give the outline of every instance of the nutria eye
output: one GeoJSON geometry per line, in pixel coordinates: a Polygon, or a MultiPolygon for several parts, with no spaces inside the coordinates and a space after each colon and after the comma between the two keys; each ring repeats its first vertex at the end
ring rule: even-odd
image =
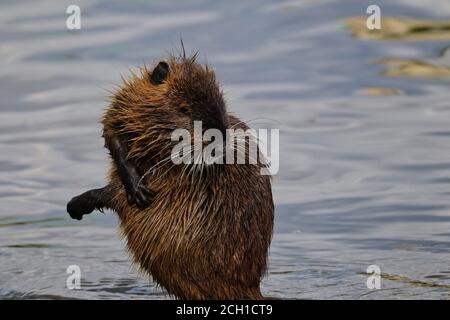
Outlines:
{"type": "Polygon", "coordinates": [[[151,83],[154,85],[158,85],[164,82],[166,79],[168,75],[169,71],[169,66],[166,62],[162,61],[158,63],[158,64],[151,73],[150,78],[151,83]]]}
{"type": "Polygon", "coordinates": [[[180,111],[185,114],[188,114],[189,112],[188,108],[184,107],[180,107],[180,111]]]}

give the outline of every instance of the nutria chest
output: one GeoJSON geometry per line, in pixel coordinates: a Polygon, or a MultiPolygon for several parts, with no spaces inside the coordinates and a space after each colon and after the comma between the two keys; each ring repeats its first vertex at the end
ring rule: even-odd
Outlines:
{"type": "Polygon", "coordinates": [[[202,290],[220,290],[238,281],[245,281],[248,288],[235,287],[235,291],[245,295],[255,294],[261,278],[265,272],[268,246],[271,238],[273,221],[273,210],[269,176],[259,176],[257,170],[251,166],[235,171],[230,165],[215,181],[175,178],[166,182],[172,185],[161,189],[151,206],[143,211],[128,206],[124,192],[117,195],[117,211],[121,220],[121,228],[134,259],[142,268],[150,273],[156,281],[174,295],[200,299],[202,290]],[[199,285],[191,287],[192,280],[199,285]],[[246,177],[239,176],[246,171],[246,177]]]}

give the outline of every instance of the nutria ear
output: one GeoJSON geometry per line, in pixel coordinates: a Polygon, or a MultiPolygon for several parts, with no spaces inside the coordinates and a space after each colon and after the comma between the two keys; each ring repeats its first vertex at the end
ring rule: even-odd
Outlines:
{"type": "Polygon", "coordinates": [[[150,76],[150,80],[153,85],[158,85],[164,82],[166,79],[168,75],[169,71],[169,65],[164,61],[162,61],[158,63],[158,64],[151,73],[150,76]]]}

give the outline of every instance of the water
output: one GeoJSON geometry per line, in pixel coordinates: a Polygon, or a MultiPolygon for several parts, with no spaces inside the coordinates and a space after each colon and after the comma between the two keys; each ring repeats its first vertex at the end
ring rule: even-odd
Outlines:
{"type": "MultiPolygon", "coordinates": [[[[199,59],[214,66],[226,93],[229,109],[259,127],[269,126],[281,128],[280,170],[273,183],[276,212],[275,233],[271,249],[269,273],[263,284],[263,293],[272,297],[310,299],[448,299],[450,295],[450,102],[449,78],[432,73],[425,77],[406,72],[403,76],[388,77],[389,66],[377,63],[383,59],[403,59],[407,65],[425,63],[445,69],[450,63],[446,49],[450,39],[437,41],[373,40],[353,37],[343,22],[348,17],[365,15],[366,1],[180,1],[176,4],[163,1],[78,1],[82,11],[82,31],[65,30],[66,8],[72,1],[1,1],[0,10],[0,298],[164,299],[165,295],[132,266],[117,231],[117,218],[111,213],[95,213],[78,222],[69,218],[65,211],[66,201],[87,189],[103,186],[108,160],[101,137],[100,116],[107,103],[108,91],[129,68],[157,59],[167,51],[179,47],[179,37],[183,37],[188,51],[200,50],[199,59]],[[380,290],[367,290],[365,269],[370,265],[379,265],[383,274],[380,290]],[[82,290],[68,290],[66,286],[68,265],[80,265],[82,273],[82,290]]],[[[391,0],[379,2],[383,15],[435,20],[450,18],[449,1],[391,0]]]]}

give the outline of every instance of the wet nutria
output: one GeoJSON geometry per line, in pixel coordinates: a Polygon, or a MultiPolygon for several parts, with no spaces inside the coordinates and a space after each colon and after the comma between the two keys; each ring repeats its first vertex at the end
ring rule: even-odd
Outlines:
{"type": "Polygon", "coordinates": [[[120,219],[120,227],[135,262],[172,296],[181,299],[261,299],[260,282],[267,268],[268,251],[272,235],[274,212],[270,176],[260,174],[261,164],[186,164],[176,165],[168,160],[175,143],[171,139],[172,130],[183,127],[193,133],[193,121],[202,121],[203,129],[212,128],[219,129],[226,137],[226,130],[230,128],[248,129],[247,125],[228,112],[213,70],[201,66],[194,57],[170,56],[150,70],[145,67],[124,82],[113,96],[112,101],[103,118],[105,145],[111,154],[112,162],[106,187],[88,191],[72,199],[66,207],[72,219],[80,219],[94,210],[111,209],[117,213],[120,219]]]}

